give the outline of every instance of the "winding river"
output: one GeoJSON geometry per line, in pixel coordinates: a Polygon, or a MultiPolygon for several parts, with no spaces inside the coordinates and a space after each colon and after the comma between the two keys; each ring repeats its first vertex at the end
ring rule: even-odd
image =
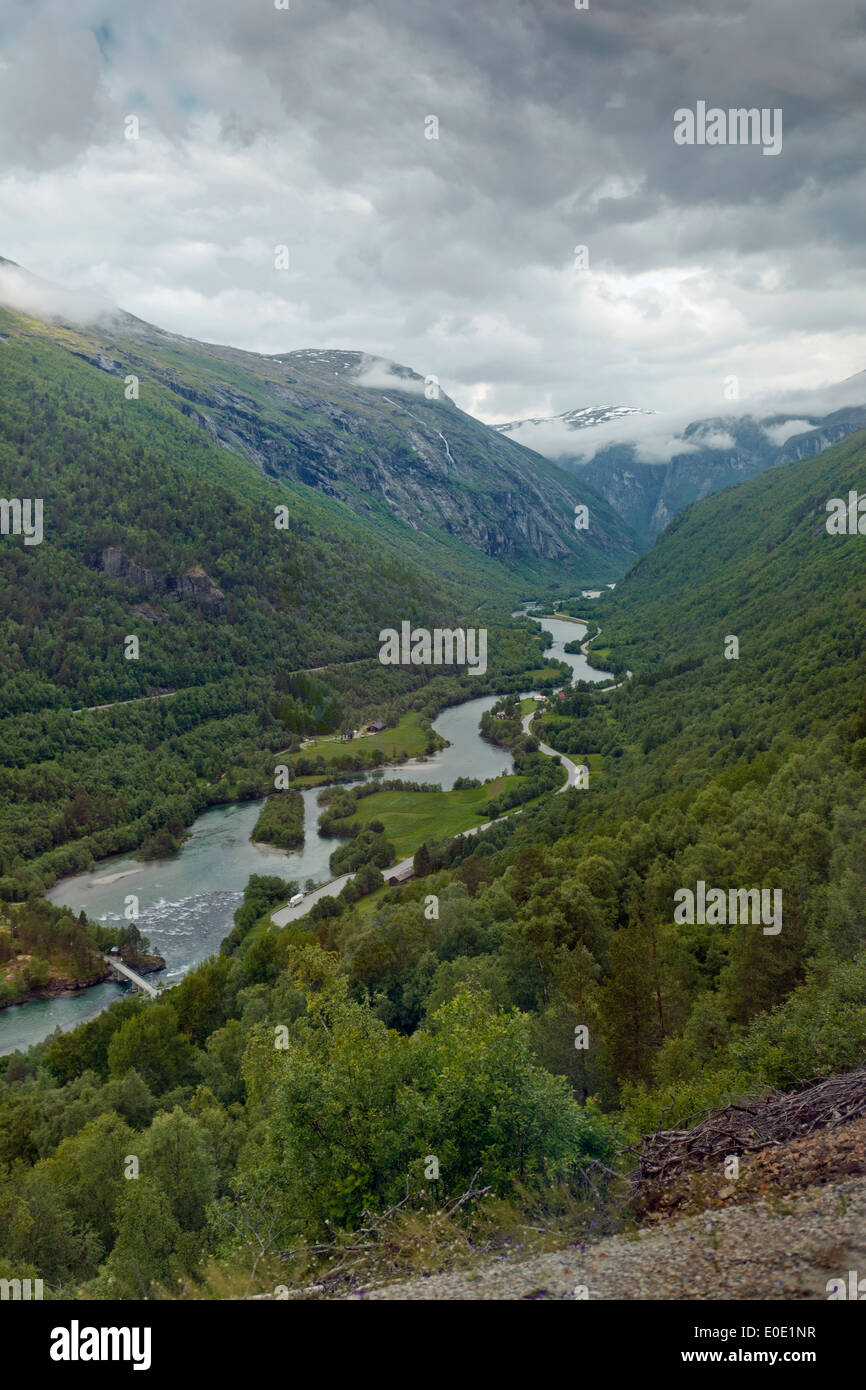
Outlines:
{"type": "MultiPolygon", "coordinates": [[[[139,901],[138,925],[153,949],[166,959],[166,969],[158,978],[172,984],[205,958],[216,953],[233,926],[233,917],[250,874],[276,874],[305,886],[307,879],[322,882],[330,879],[329,860],[335,841],[319,836],[317,797],[322,787],[302,790],[305,806],[305,839],[302,849],[291,852],[252,843],[249,837],[263,804],[259,800],[212,808],[197,817],[181,850],[170,859],[142,862],[125,855],[103,860],[92,870],[60,881],[47,894],[48,899],[108,924],[123,922],[126,895],[135,894],[139,901]]],[[[435,782],[449,790],[460,776],[483,780],[514,770],[510,753],[481,739],[479,728],[480,715],[495,704],[498,696],[486,696],[445,709],[432,724],[450,745],[429,758],[388,766],[383,782],[401,777],[420,782],[435,782]]],[[[31,1046],[59,1028],[64,1032],[94,1017],[130,987],[105,982],[73,996],[30,1002],[0,1011],[0,1055],[31,1046]]],[[[563,646],[586,632],[586,625],[545,617],[543,627],[552,634],[553,642],[544,655],[569,663],[576,679],[604,681],[609,677],[589,667],[583,655],[564,653],[563,646]]],[[[535,618],[528,605],[515,613],[535,618]]]]}

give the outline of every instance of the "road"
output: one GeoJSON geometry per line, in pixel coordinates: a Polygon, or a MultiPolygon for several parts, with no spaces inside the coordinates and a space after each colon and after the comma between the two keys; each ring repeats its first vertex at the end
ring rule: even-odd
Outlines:
{"type": "MultiPolygon", "coordinates": [[[[346,874],[306,894],[304,901],[293,908],[287,905],[273,913],[270,920],[274,925],[281,927],[303,918],[317,901],[324,897],[336,897],[353,875],[346,874]]],[[[567,773],[567,779],[557,791],[557,795],[577,785],[579,768],[566,757],[539,741],[539,749],[546,754],[559,759],[567,773]]],[[[398,875],[414,863],[414,856],[410,856],[384,871],[385,878],[398,875]]],[[[490,827],[494,822],[490,821],[458,833],[462,836],[471,837],[490,827]]],[[[529,724],[535,711],[530,711],[521,722],[524,733],[529,733],[529,724]]],[[[522,808],[518,808],[509,814],[518,815],[522,808]]]]}
{"type": "MultiPolygon", "coordinates": [[[[567,778],[561,787],[557,789],[556,795],[576,786],[580,769],[568,758],[542,742],[536,739],[539,750],[545,754],[559,759],[561,763],[565,768],[567,773],[567,778]]],[[[524,733],[531,736],[530,725],[536,711],[532,710],[522,718],[522,729],[524,733]]]]}
{"type": "MultiPolygon", "coordinates": [[[[627,669],[623,680],[613,685],[601,687],[603,693],[621,688],[626,682],[632,678],[632,672],[627,669]]],[[[589,654],[588,649],[591,643],[596,641],[602,630],[599,625],[597,631],[592,638],[587,639],[581,646],[580,650],[583,655],[588,658],[589,654]]]]}
{"type": "MultiPolygon", "coordinates": [[[[336,897],[353,875],[346,874],[305,895],[304,901],[292,909],[287,905],[272,914],[271,921],[277,926],[281,927],[303,918],[317,901],[324,897],[336,897]]],[[[586,766],[579,767],[567,757],[537,739],[539,751],[546,755],[558,759],[566,771],[566,779],[555,794],[560,794],[577,786],[580,770],[589,771],[586,766]]],[[[402,860],[395,866],[386,871],[386,877],[397,875],[414,861],[412,857],[402,860]]],[[[489,828],[494,822],[488,822],[459,833],[464,836],[469,837],[489,828]]],[[[522,731],[530,736],[530,725],[536,710],[532,710],[522,718],[522,731]]],[[[600,627],[594,637],[582,645],[581,650],[586,656],[590,641],[594,641],[601,633],[600,627]]],[[[617,685],[604,687],[605,692],[617,688],[625,682],[621,682],[617,685]]],[[[522,808],[518,808],[509,814],[520,814],[522,808]]],[[[630,679],[632,673],[627,670],[625,680],[630,679]]],[[[574,622],[585,622],[574,618],[574,622]]]]}
{"type": "Polygon", "coordinates": [[[70,711],[75,714],[79,713],[106,710],[125,705],[163,699],[173,696],[180,692],[174,690],[144,697],[136,697],[126,700],[120,701],[88,707],[81,707],[70,711]]]}
{"type": "MultiPolygon", "coordinates": [[[[184,692],[180,690],[173,690],[152,695],[132,698],[125,700],[74,709],[70,712],[75,714],[86,712],[102,711],[136,703],[140,703],[168,698],[184,692]]],[[[332,662],[327,665],[308,668],[286,673],[288,675],[323,672],[336,667],[350,666],[367,662],[375,659],[375,653],[370,656],[343,662],[332,662]]]]}
{"type": "MultiPolygon", "coordinates": [[[[273,913],[270,920],[278,927],[282,927],[303,917],[309,912],[313,905],[324,897],[336,897],[353,876],[353,874],[345,874],[306,894],[302,903],[293,908],[287,905],[273,913]]],[[[410,856],[383,871],[386,878],[398,875],[414,864],[414,856],[410,856]]]]}

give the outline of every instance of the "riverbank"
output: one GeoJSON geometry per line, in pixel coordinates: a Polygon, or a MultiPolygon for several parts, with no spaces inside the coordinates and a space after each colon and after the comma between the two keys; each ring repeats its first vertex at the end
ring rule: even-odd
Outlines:
{"type": "MultiPolygon", "coordinates": [[[[139,901],[139,928],[166,963],[166,979],[173,984],[203,960],[218,953],[222,941],[233,929],[235,913],[250,875],[278,876],[307,890],[307,885],[323,885],[286,916],[289,921],[306,914],[320,896],[335,895],[344,879],[330,882],[329,856],[334,844],[318,834],[317,788],[292,780],[304,800],[304,846],[289,852],[249,840],[263,805],[263,798],[232,800],[227,782],[209,787],[208,806],[198,814],[179,853],[168,859],[141,862],[127,854],[103,859],[87,870],[63,877],[46,893],[48,900],[110,926],[123,925],[127,893],[133,892],[139,901]]],[[[433,721],[433,731],[444,746],[414,761],[373,770],[387,791],[389,773],[409,780],[438,783],[449,792],[459,777],[487,780],[514,773],[513,760],[508,749],[491,745],[479,736],[479,722],[484,711],[496,704],[500,696],[484,695],[446,705],[433,721]]],[[[0,1018],[0,1055],[27,1048],[58,1028],[65,1031],[93,1017],[123,994],[123,988],[107,979],[70,997],[30,1001],[0,1018]]],[[[553,626],[554,646],[544,651],[544,658],[562,662],[578,679],[604,679],[589,670],[583,656],[561,654],[561,634],[574,635],[574,622],[553,626]]],[[[340,773],[334,769],[322,779],[327,784],[371,775],[371,770],[340,773]]],[[[456,833],[471,836],[490,822],[467,826],[464,820],[456,833]]],[[[403,860],[385,873],[390,878],[408,865],[403,860]]],[[[431,824],[423,838],[437,838],[437,827],[431,824]]]]}
{"type": "MultiPolygon", "coordinates": [[[[0,1002],[0,1011],[20,1007],[29,1003],[77,997],[83,992],[117,978],[107,963],[103,968],[94,970],[86,975],[77,976],[56,967],[49,967],[51,972],[48,981],[42,985],[24,988],[20,996],[0,1002]]],[[[124,962],[142,976],[162,971],[167,967],[164,958],[158,955],[144,955],[135,958],[134,962],[124,962]]],[[[19,958],[23,965],[30,961],[30,956],[19,958]]]]}
{"type": "MultiPolygon", "coordinates": [[[[611,678],[612,673],[597,671],[589,666],[585,650],[577,654],[566,652],[566,642],[573,640],[565,625],[580,626],[586,631],[589,625],[587,620],[563,614],[556,617],[536,614],[523,609],[511,615],[528,617],[552,633],[553,644],[543,652],[545,660],[560,660],[571,667],[574,679],[590,680],[598,684],[611,678]],[[561,631],[551,625],[556,623],[561,631]]],[[[419,843],[414,843],[409,829],[402,835],[410,808],[401,805],[391,808],[397,811],[399,819],[389,832],[384,805],[374,806],[372,797],[358,804],[366,807],[366,815],[385,824],[388,838],[394,839],[394,830],[400,838],[403,848],[416,850],[430,839],[445,839],[441,823],[432,827],[439,834],[429,834],[419,843]]],[[[587,785],[586,764],[575,764],[570,758],[546,744],[537,740],[540,753],[559,761],[564,770],[564,779],[554,794],[587,785]]],[[[287,905],[271,915],[270,921],[279,926],[300,920],[311,910],[314,901],[308,898],[294,908],[287,905]]],[[[530,724],[537,707],[538,692],[525,692],[517,696],[521,709],[521,732],[530,735],[530,724]],[[530,699],[534,704],[527,712],[525,706],[530,699]]],[[[468,837],[488,828],[494,821],[488,820],[481,824],[451,832],[468,837]]],[[[339,890],[335,885],[330,892],[320,889],[316,895],[316,901],[325,896],[335,896],[339,890]]],[[[517,806],[502,815],[519,815],[525,807],[517,806]]],[[[386,879],[397,872],[399,865],[383,871],[386,879]]],[[[490,698],[486,703],[489,709],[505,696],[490,698]]],[[[490,748],[504,750],[507,745],[500,743],[489,743],[490,748]]],[[[346,875],[338,881],[340,888],[352,875],[346,875]]],[[[597,632],[586,643],[593,640],[601,630],[596,623],[597,632]]],[[[605,690],[614,689],[612,685],[604,685],[605,690]]]]}
{"type": "MultiPolygon", "coordinates": [[[[203,960],[218,954],[222,941],[233,931],[234,917],[250,875],[277,876],[306,890],[308,884],[326,885],[326,894],[335,892],[328,861],[335,842],[318,834],[317,788],[299,788],[304,804],[304,844],[293,852],[249,840],[263,805],[263,798],[221,802],[200,811],[180,852],[168,859],[141,862],[126,854],[106,858],[85,871],[63,877],[45,892],[48,901],[111,927],[123,925],[127,896],[133,892],[139,903],[138,928],[166,962],[166,980],[173,985],[203,960]]],[[[375,771],[386,787],[389,775],[451,787],[458,777],[470,775],[482,781],[512,770],[512,760],[507,751],[493,748],[482,741],[477,730],[482,711],[496,702],[494,696],[481,696],[444,707],[434,725],[446,746],[420,760],[375,771]]],[[[0,1016],[0,1055],[29,1048],[59,1027],[63,1032],[91,1019],[125,993],[125,988],[109,980],[70,997],[31,1001],[0,1016]]],[[[349,774],[353,780],[370,776],[370,772],[349,774]]],[[[332,775],[329,781],[339,782],[347,779],[332,775]]]]}

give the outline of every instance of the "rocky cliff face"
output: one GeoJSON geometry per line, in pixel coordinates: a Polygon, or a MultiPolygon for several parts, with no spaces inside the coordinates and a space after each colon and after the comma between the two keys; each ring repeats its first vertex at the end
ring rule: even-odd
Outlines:
{"type": "MultiPolygon", "coordinates": [[[[65,322],[63,291],[52,287],[59,344],[70,353],[121,384],[130,374],[137,377],[143,394],[157,384],[161,403],[168,401],[220,445],[247,458],[266,475],[301,484],[392,530],[392,519],[411,532],[427,533],[422,545],[412,535],[401,538],[417,553],[442,555],[470,546],[518,573],[573,583],[598,582],[621,575],[638,553],[626,523],[589,484],[460,410],[432,377],[357,351],[305,349],[269,356],[186,339],[159,329],[105,303],[86,327],[65,322]],[[575,507],[589,507],[589,528],[575,528],[575,507]]],[[[117,573],[125,581],[149,587],[145,561],[117,573]]],[[[195,600],[212,606],[216,597],[193,586],[195,600]]],[[[22,267],[14,267],[20,281],[37,283],[22,267]]]]}
{"type": "Polygon", "coordinates": [[[96,554],[87,557],[87,563],[94,569],[126,583],[132,588],[140,588],[172,598],[181,599],[190,599],[207,612],[217,614],[223,611],[225,604],[224,594],[200,567],[194,567],[179,576],[164,576],[129,559],[118,547],[108,547],[96,554]]]}
{"type": "Polygon", "coordinates": [[[156,378],[174,397],[177,407],[222,446],[244,455],[269,476],[294,480],[337,500],[363,516],[384,509],[413,530],[444,533],[516,568],[524,559],[566,565],[575,560],[600,580],[623,571],[638,552],[626,524],[587,483],[461,411],[433,381],[407,368],[356,352],[303,350],[272,357],[192,342],[141,324],[127,325],[93,341],[90,359],[94,365],[111,364],[121,373],[156,378]],[[582,503],[590,507],[590,529],[579,532],[574,527],[575,506],[582,503]]]}

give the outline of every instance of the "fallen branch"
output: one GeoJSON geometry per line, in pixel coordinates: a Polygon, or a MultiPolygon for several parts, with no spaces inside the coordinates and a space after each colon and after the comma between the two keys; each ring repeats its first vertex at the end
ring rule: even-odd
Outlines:
{"type": "Polygon", "coordinates": [[[810,1134],[819,1129],[836,1127],[866,1115],[866,1065],[852,1072],[834,1076],[799,1093],[774,1093],[767,1097],[750,1101],[739,1101],[712,1112],[690,1129],[657,1131],[643,1139],[637,1176],[637,1186],[669,1183],[686,1172],[725,1157],[777,1146],[810,1134]]]}

